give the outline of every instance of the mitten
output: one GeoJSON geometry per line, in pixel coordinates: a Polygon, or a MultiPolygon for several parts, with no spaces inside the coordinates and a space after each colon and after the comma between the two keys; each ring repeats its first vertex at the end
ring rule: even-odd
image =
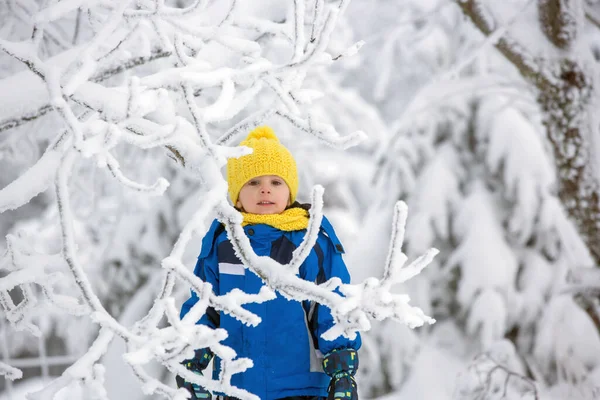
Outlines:
{"type": "Polygon", "coordinates": [[[342,349],[332,351],[324,357],[323,364],[324,372],[332,378],[328,390],[328,400],[358,400],[357,385],[354,376],[358,368],[359,362],[356,350],[352,349],[342,349]]]}
{"type": "MultiPolygon", "coordinates": [[[[202,375],[202,371],[207,367],[213,356],[212,352],[208,349],[202,349],[196,350],[194,358],[188,360],[184,360],[182,363],[187,369],[197,374],[202,375]]],[[[178,388],[186,388],[192,395],[191,400],[210,400],[212,397],[211,393],[199,385],[185,381],[181,376],[176,376],[176,380],[178,388]]]]}

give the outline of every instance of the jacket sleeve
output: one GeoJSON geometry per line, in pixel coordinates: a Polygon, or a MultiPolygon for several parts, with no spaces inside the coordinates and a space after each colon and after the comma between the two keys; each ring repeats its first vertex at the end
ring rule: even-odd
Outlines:
{"type": "MultiPolygon", "coordinates": [[[[322,283],[334,277],[339,277],[343,284],[350,284],[350,275],[342,257],[344,250],[333,229],[325,217],[323,217],[322,230],[326,235],[320,232],[323,254],[322,268],[317,279],[317,283],[322,283]]],[[[342,336],[330,341],[324,339],[320,336],[333,326],[334,321],[329,308],[320,304],[315,308],[316,327],[315,335],[317,338],[320,351],[325,355],[334,350],[345,349],[349,348],[357,350],[361,347],[361,338],[359,334],[352,340],[342,336]]],[[[337,294],[341,294],[337,289],[337,294]]]]}
{"type": "MultiPolygon", "coordinates": [[[[211,284],[214,293],[219,296],[219,285],[218,262],[216,246],[221,224],[215,219],[204,237],[202,243],[202,248],[193,273],[203,281],[211,284]]],[[[205,325],[214,329],[219,327],[220,321],[219,313],[211,307],[208,307],[206,312],[197,323],[205,325]]],[[[199,298],[195,291],[191,288],[190,293],[190,298],[183,303],[180,314],[180,318],[184,317],[194,305],[198,302],[199,298]]]]}

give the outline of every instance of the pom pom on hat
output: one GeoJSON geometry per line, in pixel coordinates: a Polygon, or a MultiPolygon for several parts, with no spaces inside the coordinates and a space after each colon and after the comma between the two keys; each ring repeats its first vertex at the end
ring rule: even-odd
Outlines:
{"type": "Polygon", "coordinates": [[[298,186],[298,178],[296,162],[288,149],[281,144],[273,129],[267,126],[260,126],[251,131],[248,135],[239,145],[253,148],[253,153],[237,158],[229,158],[227,164],[227,178],[229,186],[229,194],[234,206],[237,202],[239,193],[244,184],[256,177],[266,175],[275,175],[281,177],[286,183],[290,191],[290,201],[294,202],[297,194],[298,186]]]}
{"type": "Polygon", "coordinates": [[[239,144],[242,145],[249,140],[254,139],[259,139],[263,138],[273,140],[279,142],[278,138],[271,127],[267,126],[259,126],[249,133],[245,140],[239,144]]]}

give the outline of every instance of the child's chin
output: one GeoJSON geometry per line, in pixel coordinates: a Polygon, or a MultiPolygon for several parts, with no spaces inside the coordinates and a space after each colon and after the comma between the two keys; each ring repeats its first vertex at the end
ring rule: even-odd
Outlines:
{"type": "Polygon", "coordinates": [[[273,206],[267,206],[269,207],[261,206],[260,208],[256,209],[254,213],[262,215],[277,214],[283,211],[279,211],[277,207],[273,206]]]}

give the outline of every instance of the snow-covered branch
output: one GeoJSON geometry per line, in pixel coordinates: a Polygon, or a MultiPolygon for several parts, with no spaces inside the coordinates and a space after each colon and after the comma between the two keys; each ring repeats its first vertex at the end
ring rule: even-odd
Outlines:
{"type": "Polygon", "coordinates": [[[578,267],[580,268],[575,268],[569,271],[567,278],[567,282],[565,286],[562,290],[563,293],[570,293],[577,294],[592,298],[600,298],[600,270],[596,268],[592,268],[578,267]]]}
{"type": "Polygon", "coordinates": [[[0,375],[2,375],[11,380],[20,379],[22,378],[22,371],[18,369],[6,364],[2,362],[0,362],[0,375]]]}
{"type": "Polygon", "coordinates": [[[81,315],[84,311],[78,304],[77,299],[55,293],[53,286],[63,278],[62,274],[47,271],[48,265],[60,265],[64,263],[60,255],[47,255],[36,253],[31,246],[27,244],[25,237],[19,237],[12,235],[7,235],[7,249],[0,261],[0,268],[5,274],[0,280],[0,305],[10,323],[18,330],[25,330],[38,337],[41,333],[38,327],[29,322],[27,316],[37,304],[35,285],[39,286],[51,303],[75,315],[81,315]],[[9,292],[18,287],[23,298],[16,306],[9,292]]]}
{"type": "Polygon", "coordinates": [[[591,6],[588,2],[585,2],[583,6],[584,6],[585,15],[587,20],[591,22],[595,27],[600,29],[600,17],[596,11],[591,6]]]}
{"type": "Polygon", "coordinates": [[[353,322],[342,330],[342,326],[335,326],[329,331],[324,334],[324,338],[333,339],[341,334],[349,335],[353,329],[367,330],[371,328],[365,317],[365,314],[379,321],[390,318],[400,322],[412,328],[420,326],[425,323],[432,324],[436,321],[425,315],[420,308],[407,305],[411,299],[406,295],[393,294],[391,289],[396,284],[402,283],[419,274],[433,259],[439,250],[431,249],[408,265],[404,266],[407,259],[406,255],[400,250],[403,242],[407,215],[407,205],[403,202],[397,202],[394,212],[393,229],[389,250],[382,279],[370,278],[359,284],[351,285],[342,285],[339,290],[346,296],[332,310],[333,315],[340,320],[348,320],[353,322]]]}
{"type": "MultiPolygon", "coordinates": [[[[530,51],[507,33],[503,33],[503,35],[497,38],[496,46],[501,53],[518,68],[523,76],[535,82],[539,85],[546,85],[550,79],[544,75],[540,60],[534,58],[530,51]]],[[[483,3],[479,0],[468,0],[464,1],[455,1],[463,12],[484,35],[489,36],[494,35],[495,30],[499,28],[493,16],[491,16],[483,3]]]]}
{"type": "MultiPolygon", "coordinates": [[[[407,295],[396,295],[391,293],[392,285],[406,281],[417,274],[433,259],[438,250],[432,250],[405,267],[406,257],[400,250],[406,218],[406,206],[401,201],[396,207],[394,226],[395,232],[390,243],[390,251],[386,265],[386,273],[381,281],[371,278],[362,283],[351,285],[344,285],[336,278],[319,285],[304,280],[296,276],[295,271],[289,266],[298,265],[304,260],[293,260],[284,267],[269,257],[259,257],[253,251],[248,238],[240,225],[239,214],[230,210],[230,206],[222,205],[218,212],[220,220],[224,223],[236,254],[241,261],[262,279],[268,286],[289,298],[300,301],[307,300],[314,301],[329,307],[335,320],[335,325],[322,336],[330,341],[341,335],[353,338],[357,332],[369,330],[371,326],[368,317],[380,320],[390,318],[401,322],[413,328],[427,323],[431,324],[435,322],[432,318],[426,316],[419,308],[407,305],[410,299],[407,295]],[[343,295],[334,292],[338,288],[343,295]]],[[[314,243],[319,230],[310,230],[301,246],[306,242],[314,243]]],[[[322,192],[318,188],[313,192],[314,205],[322,202],[322,192]]],[[[311,218],[322,218],[311,211],[311,218]]],[[[293,257],[299,257],[304,252],[298,251],[293,257]]]]}
{"type": "Polygon", "coordinates": [[[550,42],[560,49],[567,50],[571,48],[577,41],[583,30],[584,2],[575,0],[543,0],[538,2],[538,7],[540,18],[540,25],[543,31],[550,42]]]}
{"type": "Polygon", "coordinates": [[[538,400],[540,395],[537,384],[522,373],[514,372],[517,362],[514,347],[509,341],[499,341],[490,350],[475,357],[469,366],[468,372],[459,377],[455,395],[455,400],[485,398],[495,393],[502,393],[503,398],[516,398],[538,400]]]}
{"type": "Polygon", "coordinates": [[[60,390],[66,387],[74,381],[82,382],[86,388],[94,393],[96,398],[104,400],[108,399],[105,390],[102,385],[104,371],[103,366],[99,363],[100,359],[106,351],[109,344],[114,338],[113,332],[107,329],[102,329],[100,333],[86,354],[71,366],[58,378],[53,381],[42,389],[36,392],[27,395],[27,400],[40,400],[54,397],[60,390]]]}
{"type": "MultiPolygon", "coordinates": [[[[18,111],[15,106],[13,98],[9,99],[14,103],[7,107],[2,107],[4,110],[0,116],[0,133],[23,125],[45,115],[54,110],[53,106],[48,102],[43,101],[47,96],[41,82],[38,87],[37,81],[32,77],[32,73],[28,70],[0,80],[0,92],[6,92],[10,91],[12,87],[24,85],[27,81],[31,100],[23,104],[19,104],[18,111]],[[12,111],[11,115],[6,115],[7,111],[12,111]]],[[[94,75],[90,80],[97,83],[108,79],[113,76],[120,74],[129,70],[149,63],[153,61],[165,58],[171,56],[170,52],[159,50],[155,50],[149,55],[135,56],[121,61],[115,65],[110,64],[105,67],[99,67],[94,75]]],[[[54,63],[56,59],[52,59],[49,63],[54,63]]],[[[74,51],[69,51],[70,55],[74,51]]],[[[60,56],[56,56],[57,61],[60,56]]]]}
{"type": "MultiPolygon", "coordinates": [[[[65,129],[49,145],[39,161],[0,191],[0,212],[21,207],[38,194],[54,187],[60,238],[60,256],[44,257],[45,262],[54,261],[70,276],[72,298],[54,294],[53,285],[59,275],[49,273],[44,262],[33,262],[14,250],[26,239],[11,240],[6,260],[12,258],[9,274],[0,278],[0,301],[10,321],[18,328],[28,327],[34,333],[40,333],[27,324],[30,308],[37,300],[32,284],[40,285],[51,303],[71,314],[87,314],[99,331],[96,341],[80,359],[42,390],[29,396],[30,400],[47,398],[76,381],[99,399],[106,399],[102,358],[113,341],[124,341],[127,351],[124,358],[146,394],[181,400],[186,391],[172,389],[146,371],[147,364],[158,363],[189,381],[244,400],[256,400],[256,396],[231,386],[231,377],[252,366],[252,360],[238,359],[234,350],[222,344],[227,332],[196,324],[210,307],[255,327],[261,320],[243,306],[273,300],[277,290],[289,299],[316,301],[332,309],[337,324],[326,336],[352,335],[370,328],[369,318],[392,318],[413,327],[434,321],[409,304],[408,296],[391,294],[392,286],[417,274],[434,256],[433,250],[404,268],[405,259],[400,250],[404,234],[394,236],[384,278],[353,285],[342,285],[334,279],[319,286],[295,276],[318,239],[322,216],[322,187],[313,190],[310,222],[306,236],[288,264],[284,266],[267,257],[257,257],[241,227],[241,215],[227,202],[227,184],[219,172],[229,158],[248,154],[248,149],[229,146],[243,133],[271,119],[329,146],[345,150],[367,138],[361,130],[342,136],[332,123],[321,121],[311,107],[320,94],[303,88],[305,78],[313,69],[330,66],[335,59],[327,52],[338,18],[349,2],[341,1],[334,8],[317,1],[309,35],[306,30],[306,1],[296,0],[293,20],[283,24],[237,16],[235,0],[215,12],[206,1],[197,0],[185,8],[171,8],[162,0],[112,3],[69,0],[49,3],[35,15],[32,39],[24,42],[0,40],[0,49],[26,65],[44,86],[43,99],[35,103],[35,111],[15,114],[32,119],[52,106],[65,129]],[[183,229],[169,256],[162,259],[162,283],[149,312],[135,323],[127,325],[116,318],[98,295],[86,264],[85,247],[79,245],[76,189],[86,183],[76,182],[81,166],[107,170],[113,176],[112,187],[138,195],[163,195],[170,182],[155,175],[153,185],[126,169],[129,151],[144,152],[167,147],[191,177],[208,188],[198,200],[197,211],[183,229]],[[214,295],[211,285],[200,280],[184,264],[184,250],[192,238],[207,229],[203,222],[216,214],[226,227],[237,253],[245,266],[263,279],[266,286],[256,295],[234,290],[223,296],[214,295]],[[95,34],[60,63],[40,57],[39,50],[47,28],[78,10],[86,12],[95,34]],[[180,362],[193,356],[193,350],[209,346],[221,360],[222,376],[216,381],[187,371],[180,362]],[[270,42],[254,40],[265,35],[286,36],[291,23],[294,34],[289,44],[291,58],[268,60],[270,42]],[[178,281],[193,290],[200,299],[180,321],[175,306],[174,289],[178,281]],[[161,57],[165,63],[161,69],[141,71],[134,69],[161,57]],[[7,291],[19,286],[26,300],[14,306],[7,291]],[[239,29],[250,26],[252,34],[239,29]]],[[[0,123],[0,130],[20,125],[20,117],[6,116],[0,123]]],[[[403,230],[407,212],[397,208],[396,230],[403,230]]],[[[359,48],[356,44],[342,54],[351,56],[359,48]]],[[[16,371],[0,366],[6,374],[17,378],[16,371]]]]}
{"type": "Polygon", "coordinates": [[[0,190],[0,213],[8,210],[15,209],[30,201],[35,196],[47,190],[50,185],[59,166],[61,155],[59,151],[52,149],[48,149],[36,164],[23,174],[19,178],[0,190]]]}

